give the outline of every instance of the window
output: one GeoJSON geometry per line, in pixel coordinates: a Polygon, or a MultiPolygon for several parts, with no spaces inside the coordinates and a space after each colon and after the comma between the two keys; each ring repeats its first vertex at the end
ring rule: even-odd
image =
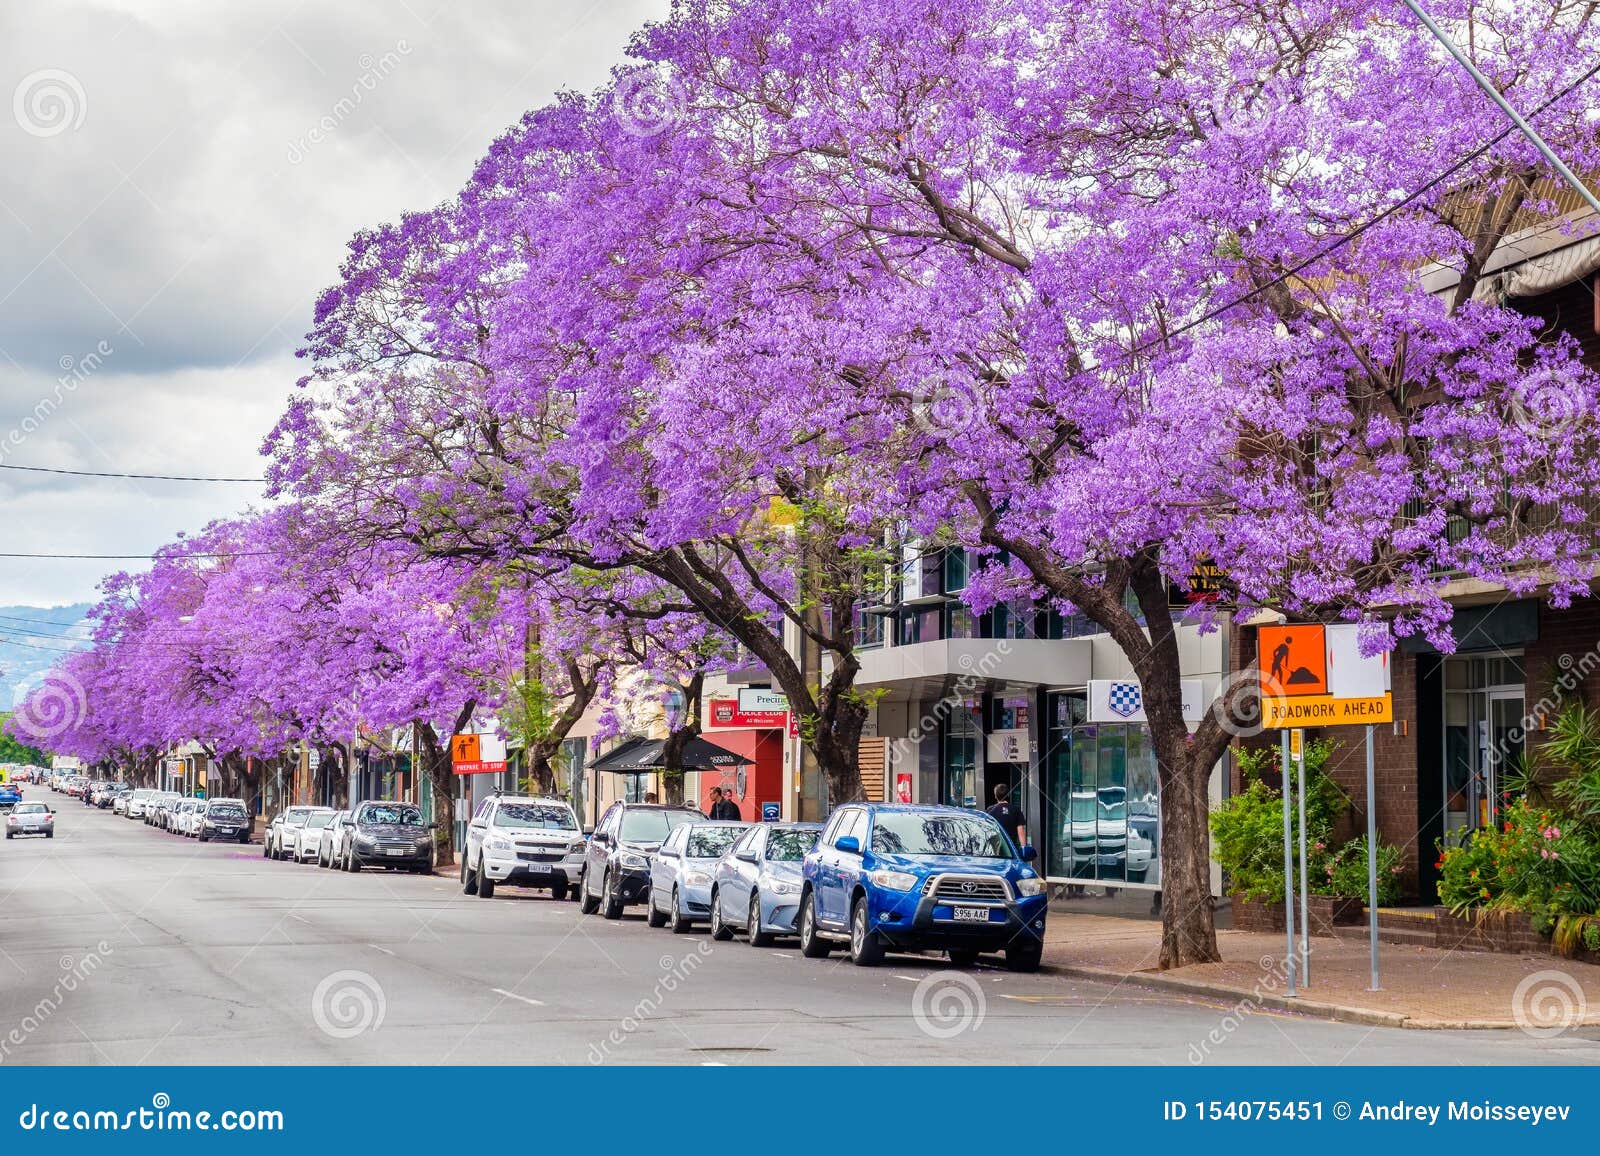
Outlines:
{"type": "Polygon", "coordinates": [[[850,808],[840,813],[838,824],[830,844],[836,848],[841,839],[848,836],[855,836],[859,841],[864,824],[864,812],[857,808],[850,808]]]}
{"type": "Polygon", "coordinates": [[[966,550],[960,547],[947,548],[944,554],[943,587],[945,593],[955,593],[965,589],[968,582],[970,570],[970,558],[966,550]]]}
{"type": "Polygon", "coordinates": [[[493,818],[493,825],[497,827],[566,831],[576,831],[577,825],[570,808],[549,804],[505,803],[497,809],[493,818]]]}
{"type": "Polygon", "coordinates": [[[689,830],[687,854],[688,858],[705,859],[720,858],[741,834],[741,828],[729,826],[695,826],[689,830]]]}
{"type": "Polygon", "coordinates": [[[855,615],[855,639],[857,649],[866,649],[883,646],[886,641],[886,617],[882,614],[865,612],[857,608],[855,615]]]}
{"type": "Polygon", "coordinates": [[[620,838],[626,842],[662,842],[674,829],[683,824],[701,818],[698,813],[684,810],[631,809],[622,816],[620,838]]]}
{"type": "Polygon", "coordinates": [[[818,834],[815,830],[799,829],[788,829],[773,832],[769,840],[765,859],[776,862],[799,862],[816,845],[818,834]]]}
{"type": "Polygon", "coordinates": [[[872,837],[872,850],[877,853],[919,856],[956,855],[995,858],[1011,858],[1013,854],[1010,842],[994,820],[985,815],[964,815],[888,812],[877,815],[872,837]]]}
{"type": "Polygon", "coordinates": [[[944,637],[952,639],[969,639],[978,637],[978,626],[977,619],[967,605],[957,602],[947,604],[944,608],[944,637]]]}

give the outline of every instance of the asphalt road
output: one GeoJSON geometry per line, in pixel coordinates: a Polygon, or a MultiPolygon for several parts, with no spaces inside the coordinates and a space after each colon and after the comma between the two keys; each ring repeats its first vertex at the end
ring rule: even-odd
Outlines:
{"type": "Polygon", "coordinates": [[[358,876],[262,859],[259,846],[200,845],[33,788],[59,805],[57,838],[0,841],[0,1064],[481,1063],[1191,1064],[1213,1030],[1208,1062],[1231,1064],[1600,1063],[1600,1039],[1592,1032],[1539,1041],[1515,1032],[1445,1033],[1368,1028],[1263,1012],[1236,1018],[1227,1006],[1143,989],[985,968],[963,973],[937,960],[895,956],[877,970],[803,959],[792,945],[766,949],[649,929],[639,913],[614,924],[538,894],[504,889],[491,901],[465,896],[451,879],[368,872],[358,876]]]}

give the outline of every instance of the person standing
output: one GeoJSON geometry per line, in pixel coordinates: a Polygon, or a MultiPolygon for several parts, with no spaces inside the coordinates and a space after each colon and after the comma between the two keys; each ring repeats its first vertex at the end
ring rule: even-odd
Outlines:
{"type": "Polygon", "coordinates": [[[1028,846],[1025,816],[1021,808],[1010,800],[1011,789],[1008,783],[999,783],[993,788],[994,804],[987,809],[987,813],[994,818],[1009,835],[1013,835],[1019,848],[1028,846]]]}
{"type": "Polygon", "coordinates": [[[728,798],[720,787],[713,787],[710,792],[711,806],[709,812],[709,818],[713,820],[732,821],[737,821],[742,818],[738,807],[732,800],[728,798]]]}

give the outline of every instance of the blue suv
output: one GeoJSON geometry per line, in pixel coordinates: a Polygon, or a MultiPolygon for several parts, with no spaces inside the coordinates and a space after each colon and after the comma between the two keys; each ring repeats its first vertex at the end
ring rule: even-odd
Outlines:
{"type": "Polygon", "coordinates": [[[836,810],[803,865],[799,925],[802,953],[809,958],[826,958],[836,942],[847,943],[856,966],[875,966],[889,949],[944,949],[955,964],[969,967],[981,953],[1003,951],[1011,971],[1034,971],[1040,966],[1047,908],[1046,885],[1030,865],[1036,854],[1030,846],[1019,852],[998,823],[985,813],[947,806],[851,804],[836,810]]]}

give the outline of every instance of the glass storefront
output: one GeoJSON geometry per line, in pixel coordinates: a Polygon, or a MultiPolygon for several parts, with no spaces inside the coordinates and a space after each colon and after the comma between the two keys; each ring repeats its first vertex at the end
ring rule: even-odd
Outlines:
{"type": "Polygon", "coordinates": [[[1081,692],[1050,695],[1045,758],[1045,867],[1048,877],[1111,884],[1159,885],[1159,801],[1157,767],[1145,726],[1137,724],[1086,724],[1086,698],[1081,692]]]}
{"type": "Polygon", "coordinates": [[[1459,845],[1470,831],[1496,823],[1505,769],[1523,755],[1524,671],[1521,657],[1504,655],[1463,655],[1444,658],[1443,794],[1444,800],[1444,834],[1446,846],[1459,845]]]}
{"type": "Polygon", "coordinates": [[[972,709],[963,703],[955,703],[944,717],[942,727],[941,802],[949,805],[975,807],[980,805],[981,769],[978,764],[980,739],[979,729],[972,709]]]}

